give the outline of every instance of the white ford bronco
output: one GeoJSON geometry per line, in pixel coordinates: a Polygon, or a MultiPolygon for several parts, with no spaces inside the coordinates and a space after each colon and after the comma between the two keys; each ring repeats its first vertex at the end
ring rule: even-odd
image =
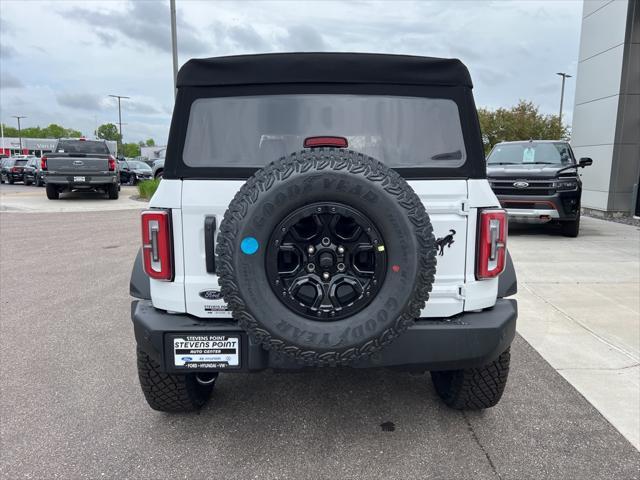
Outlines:
{"type": "Polygon", "coordinates": [[[436,392],[448,406],[459,409],[483,409],[498,403],[506,383],[517,315],[516,301],[504,298],[516,292],[516,277],[506,248],[507,218],[487,181],[481,137],[469,73],[459,60],[395,55],[331,53],[253,55],[191,60],[181,68],[162,181],[142,217],[142,246],[135,263],[130,284],[140,383],[148,404],[156,410],[176,412],[199,409],[208,399],[220,372],[288,371],[304,368],[392,368],[431,373],[436,392]]]}

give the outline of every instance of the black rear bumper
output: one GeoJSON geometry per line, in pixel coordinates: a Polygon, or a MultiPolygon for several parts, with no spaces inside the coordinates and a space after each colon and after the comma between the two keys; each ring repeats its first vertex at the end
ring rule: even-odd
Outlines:
{"type": "MultiPolygon", "coordinates": [[[[365,360],[356,363],[352,367],[363,368],[392,367],[427,370],[445,370],[475,367],[490,363],[509,347],[515,335],[517,314],[517,301],[509,299],[499,299],[493,308],[480,312],[469,312],[447,319],[420,319],[389,346],[365,360]]],[[[187,335],[208,334],[225,334],[240,335],[241,368],[226,371],[242,372],[263,370],[268,368],[281,369],[296,369],[304,368],[280,353],[265,350],[251,340],[235,321],[201,319],[183,314],[171,314],[155,309],[149,300],[132,301],[131,312],[137,344],[146,353],[160,364],[164,372],[177,372],[171,361],[171,352],[167,340],[167,335],[179,333],[187,335]]]]}

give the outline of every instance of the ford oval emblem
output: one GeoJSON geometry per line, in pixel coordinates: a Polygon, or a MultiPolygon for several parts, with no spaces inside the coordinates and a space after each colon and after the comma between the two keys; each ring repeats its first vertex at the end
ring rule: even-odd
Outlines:
{"type": "Polygon", "coordinates": [[[521,189],[529,187],[529,183],[524,181],[518,181],[513,183],[513,186],[521,189]]]}
{"type": "Polygon", "coordinates": [[[209,300],[214,300],[221,299],[222,295],[220,291],[218,290],[204,290],[199,292],[199,295],[203,298],[209,300]]]}

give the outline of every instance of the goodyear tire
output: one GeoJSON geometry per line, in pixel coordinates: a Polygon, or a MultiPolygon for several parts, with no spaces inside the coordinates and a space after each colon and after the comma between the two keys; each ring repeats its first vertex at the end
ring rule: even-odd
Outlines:
{"type": "MultiPolygon", "coordinates": [[[[428,299],[434,279],[436,263],[436,250],[432,227],[422,202],[404,179],[379,161],[353,151],[327,148],[317,148],[299,152],[272,163],[258,171],[244,184],[231,203],[221,224],[217,242],[218,272],[222,293],[235,318],[255,342],[261,343],[265,349],[284,353],[303,364],[314,366],[330,366],[351,364],[367,357],[389,344],[413,323],[428,299]],[[374,289],[370,280],[365,289],[354,285],[354,302],[341,304],[335,319],[330,317],[332,305],[308,308],[279,284],[278,278],[270,274],[275,254],[278,275],[281,263],[280,252],[276,253],[280,226],[297,213],[316,206],[319,212],[324,208],[345,212],[364,225],[358,232],[366,230],[377,248],[364,255],[380,275],[374,289]],[[320,320],[312,317],[316,313],[324,317],[320,320]],[[352,314],[343,314],[351,308],[355,309],[352,314]]],[[[311,256],[295,246],[296,268],[305,265],[314,282],[311,256]]],[[[318,269],[330,264],[336,253],[315,253],[322,256],[318,269]]],[[[344,263],[337,263],[339,269],[357,258],[347,252],[344,263]]],[[[318,290],[320,297],[333,288],[327,284],[318,290]]],[[[309,240],[309,253],[317,240],[309,240]]],[[[321,230],[325,220],[317,220],[321,230]]]]}

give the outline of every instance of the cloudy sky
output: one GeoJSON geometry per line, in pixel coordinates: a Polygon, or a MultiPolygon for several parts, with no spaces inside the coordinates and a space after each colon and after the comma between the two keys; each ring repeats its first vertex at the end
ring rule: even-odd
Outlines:
{"type": "MultiPolygon", "coordinates": [[[[533,1],[349,1],[300,2],[296,1],[199,1],[177,0],[179,64],[191,58],[247,53],[299,51],[343,51],[396,53],[460,58],[469,67],[475,86],[476,104],[488,107],[511,106],[521,98],[534,101],[546,113],[557,113],[560,90],[559,70],[576,74],[582,1],[533,1]]],[[[14,124],[13,114],[27,115],[23,126],[45,125],[54,122],[92,134],[96,123],[117,122],[117,105],[109,93],[132,97],[123,101],[124,140],[135,141],[152,137],[159,143],[166,142],[173,101],[168,1],[108,1],[49,2],[0,0],[0,116],[3,123],[14,124]]],[[[565,117],[570,123],[575,83],[570,79],[565,93],[565,117]]]]}

